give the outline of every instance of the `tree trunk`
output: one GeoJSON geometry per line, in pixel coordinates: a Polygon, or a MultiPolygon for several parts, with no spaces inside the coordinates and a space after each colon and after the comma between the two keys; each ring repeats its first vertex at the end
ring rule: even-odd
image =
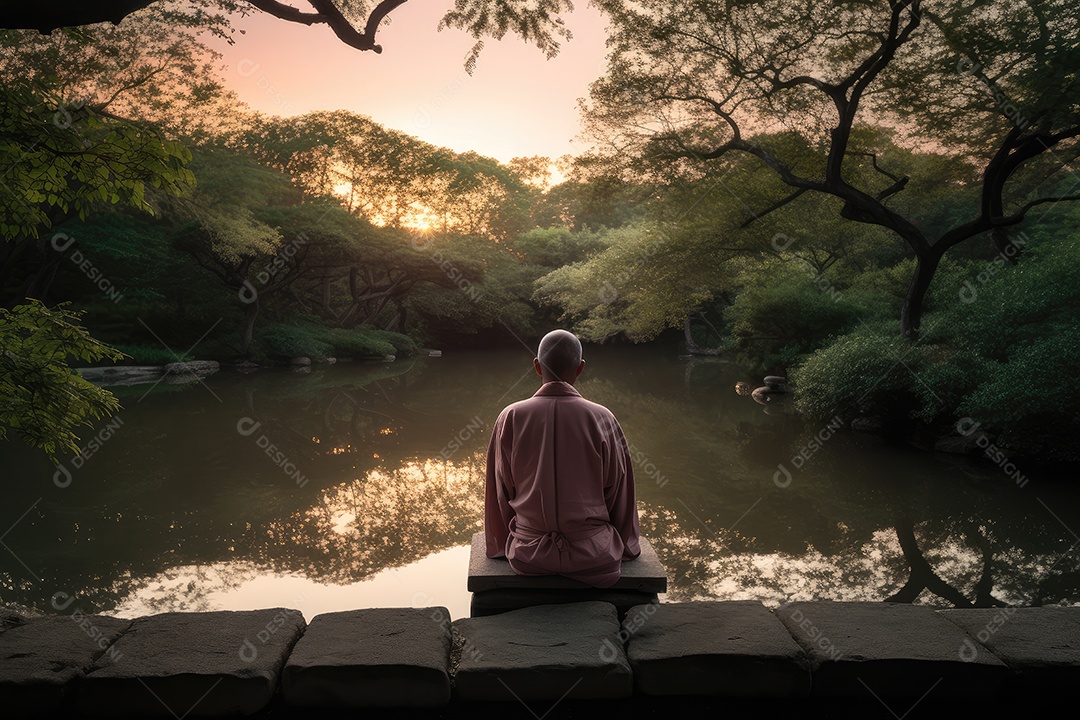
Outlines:
{"type": "Polygon", "coordinates": [[[253,339],[253,330],[255,322],[259,312],[259,303],[257,299],[248,305],[245,314],[245,322],[242,337],[241,354],[248,355],[253,339]]]}
{"type": "Polygon", "coordinates": [[[721,348],[704,348],[697,345],[693,339],[690,324],[690,319],[688,316],[684,321],[684,335],[688,352],[693,355],[701,355],[716,356],[722,353],[721,348]]]}
{"type": "Polygon", "coordinates": [[[913,339],[917,334],[921,323],[926,295],[939,264],[941,258],[937,256],[917,257],[915,272],[908,289],[901,313],[901,331],[904,336],[913,339]]]}

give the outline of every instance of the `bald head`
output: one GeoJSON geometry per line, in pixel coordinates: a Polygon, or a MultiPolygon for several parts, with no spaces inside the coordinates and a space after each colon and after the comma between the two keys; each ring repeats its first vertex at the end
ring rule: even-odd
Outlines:
{"type": "Polygon", "coordinates": [[[545,382],[559,380],[573,384],[583,367],[582,354],[582,347],[578,338],[568,331],[559,329],[549,332],[540,342],[536,360],[534,364],[538,373],[543,377],[545,382]]]}

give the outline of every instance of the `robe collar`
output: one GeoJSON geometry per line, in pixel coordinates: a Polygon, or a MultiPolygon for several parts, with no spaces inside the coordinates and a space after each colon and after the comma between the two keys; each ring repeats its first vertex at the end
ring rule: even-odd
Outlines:
{"type": "Polygon", "coordinates": [[[572,384],[561,381],[551,381],[543,383],[539,389],[534,393],[533,397],[546,397],[559,396],[582,397],[572,384]]]}

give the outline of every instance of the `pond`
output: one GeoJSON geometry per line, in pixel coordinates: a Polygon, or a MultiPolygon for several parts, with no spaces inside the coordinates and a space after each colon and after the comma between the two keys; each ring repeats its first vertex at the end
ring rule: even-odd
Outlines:
{"type": "MultiPolygon", "coordinates": [[[[504,404],[530,396],[539,384],[523,348],[405,359],[393,363],[316,365],[308,372],[263,368],[247,375],[225,368],[200,384],[116,387],[125,409],[82,435],[96,443],[81,459],[64,458],[62,469],[16,440],[0,443],[0,472],[6,497],[0,516],[0,601],[52,612],[71,608],[127,616],[169,611],[292,607],[306,615],[368,606],[448,606],[454,618],[468,616],[467,543],[482,526],[484,455],[491,424],[504,404]]],[[[782,406],[763,406],[733,391],[736,381],[754,381],[739,366],[714,358],[686,358],[660,347],[589,347],[579,388],[584,396],[612,408],[632,445],[642,532],[651,539],[670,576],[667,600],[758,599],[773,607],[792,599],[881,600],[891,597],[944,606],[966,603],[1028,605],[1080,602],[1080,552],[1074,552],[1080,521],[1080,492],[1070,478],[1043,477],[1020,468],[1024,481],[992,464],[953,455],[886,446],[876,437],[806,421],[782,406]]]]}

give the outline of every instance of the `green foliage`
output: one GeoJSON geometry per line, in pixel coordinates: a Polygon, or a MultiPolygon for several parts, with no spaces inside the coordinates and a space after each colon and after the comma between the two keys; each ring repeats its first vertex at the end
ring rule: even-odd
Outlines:
{"type": "Polygon", "coordinates": [[[847,291],[842,291],[833,284],[835,273],[820,275],[802,261],[781,261],[776,259],[753,265],[745,275],[745,283],[725,313],[732,337],[740,350],[752,358],[760,358],[765,367],[779,370],[800,357],[818,349],[828,337],[841,334],[851,329],[867,314],[864,306],[854,301],[847,291]]]}
{"type": "Polygon", "coordinates": [[[968,417],[999,438],[999,444],[1039,454],[1045,459],[1077,459],[1070,449],[1080,428],[1080,399],[1073,386],[1074,369],[1080,361],[1080,334],[1075,319],[1080,303],[1080,237],[1043,238],[1025,248],[1025,257],[1014,267],[1000,257],[948,270],[936,302],[938,310],[925,318],[923,335],[913,343],[888,332],[888,323],[874,323],[840,336],[804,360],[790,374],[797,390],[797,408],[817,418],[898,413],[927,422],[968,417]]]}
{"type": "Polygon", "coordinates": [[[908,405],[900,399],[911,390],[909,368],[916,372],[922,367],[923,354],[912,350],[910,341],[877,327],[862,328],[841,337],[809,357],[789,374],[797,392],[796,404],[799,410],[820,420],[838,416],[847,419],[860,415],[876,415],[893,407],[908,405]]]}
{"type": "Polygon", "coordinates": [[[79,452],[77,428],[81,426],[92,427],[93,420],[108,416],[120,409],[118,401],[108,392],[83,379],[68,366],[71,358],[89,364],[105,359],[118,361],[124,354],[93,339],[86,330],[78,325],[80,315],[62,305],[51,310],[37,300],[8,309],[0,308],[0,396],[5,400],[0,407],[0,439],[5,438],[9,429],[18,433],[28,445],[44,450],[55,462],[60,452],[79,452]]]}
{"type": "Polygon", "coordinates": [[[268,358],[287,358],[304,356],[317,360],[333,357],[367,357],[391,355],[408,355],[416,352],[419,348],[412,339],[399,333],[365,328],[350,329],[328,328],[309,318],[267,325],[258,338],[261,355],[268,358]]]}
{"type": "Polygon", "coordinates": [[[175,362],[184,362],[194,360],[194,356],[189,353],[176,354],[164,347],[159,346],[128,344],[116,344],[115,347],[120,351],[131,358],[134,364],[141,365],[163,365],[175,362]]]}
{"type": "Polygon", "coordinates": [[[0,167],[5,168],[4,183],[9,198],[0,207],[0,239],[35,238],[51,226],[55,215],[86,217],[94,207],[120,204],[152,212],[147,196],[150,187],[168,194],[182,194],[194,184],[194,176],[186,166],[191,154],[181,144],[166,140],[157,128],[102,116],[88,107],[68,108],[40,88],[8,83],[0,92],[0,167]]]}

